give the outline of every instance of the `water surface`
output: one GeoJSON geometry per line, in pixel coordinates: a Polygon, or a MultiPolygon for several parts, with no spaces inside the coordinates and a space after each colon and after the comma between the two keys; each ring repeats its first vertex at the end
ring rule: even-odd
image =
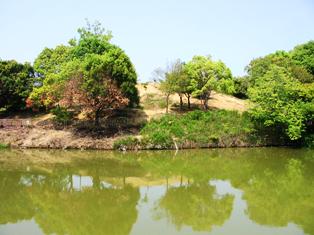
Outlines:
{"type": "Polygon", "coordinates": [[[275,235],[279,234],[290,235],[306,234],[314,235],[314,150],[278,148],[253,148],[251,149],[219,149],[180,151],[176,153],[172,151],[128,153],[85,151],[4,150],[0,152],[0,234],[33,234],[70,234],[139,235],[208,234],[275,235]]]}

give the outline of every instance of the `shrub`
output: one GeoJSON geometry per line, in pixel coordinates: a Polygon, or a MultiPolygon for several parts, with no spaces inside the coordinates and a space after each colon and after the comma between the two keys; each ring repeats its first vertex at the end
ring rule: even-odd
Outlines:
{"type": "Polygon", "coordinates": [[[66,125],[70,123],[73,117],[73,116],[72,112],[69,112],[66,108],[58,106],[57,107],[51,110],[51,112],[54,116],[53,120],[58,124],[64,124],[66,125]]]}

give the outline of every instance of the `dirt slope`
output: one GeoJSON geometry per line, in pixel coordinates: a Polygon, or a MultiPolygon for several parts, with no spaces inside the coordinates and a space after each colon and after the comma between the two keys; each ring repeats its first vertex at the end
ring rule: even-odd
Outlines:
{"type": "MultiPolygon", "coordinates": [[[[165,100],[166,100],[165,96],[159,89],[159,85],[155,83],[149,83],[145,84],[138,84],[137,87],[139,91],[142,106],[144,107],[144,111],[149,119],[155,117],[161,116],[166,113],[165,104],[165,100]]],[[[247,111],[248,105],[246,101],[239,99],[235,97],[219,93],[212,91],[211,97],[209,101],[209,105],[210,109],[218,109],[235,110],[240,112],[247,111]]],[[[171,109],[172,107],[179,104],[179,96],[175,94],[170,96],[170,101],[171,107],[170,107],[170,112],[174,112],[175,109],[171,109]]],[[[201,108],[201,101],[192,97],[191,102],[191,106],[197,106],[201,108]]],[[[186,105],[187,101],[184,96],[184,102],[186,105]]]]}

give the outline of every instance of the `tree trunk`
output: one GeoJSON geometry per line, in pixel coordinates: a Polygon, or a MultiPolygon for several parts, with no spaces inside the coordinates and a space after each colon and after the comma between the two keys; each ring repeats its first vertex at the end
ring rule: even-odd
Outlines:
{"type": "Polygon", "coordinates": [[[187,95],[188,105],[188,109],[192,108],[191,107],[190,100],[190,94],[187,95]]]}
{"type": "Polygon", "coordinates": [[[95,116],[95,126],[97,126],[98,127],[100,123],[99,121],[100,119],[100,109],[98,109],[97,111],[96,109],[95,116]]]}
{"type": "Polygon", "coordinates": [[[167,115],[168,113],[169,109],[168,111],[169,107],[169,98],[170,94],[167,94],[166,97],[166,111],[167,115]]]}
{"type": "Polygon", "coordinates": [[[182,94],[179,94],[180,100],[180,109],[182,112],[183,108],[183,99],[182,94]]]}
{"type": "Polygon", "coordinates": [[[207,110],[208,110],[208,98],[206,95],[204,98],[204,109],[207,110]]]}
{"type": "Polygon", "coordinates": [[[208,102],[211,92],[212,91],[209,91],[203,95],[203,99],[204,109],[207,110],[209,109],[208,102]]]}

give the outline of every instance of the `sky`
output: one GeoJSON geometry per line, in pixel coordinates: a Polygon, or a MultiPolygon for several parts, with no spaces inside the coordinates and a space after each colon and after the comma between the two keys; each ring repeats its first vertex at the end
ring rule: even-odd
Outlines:
{"type": "Polygon", "coordinates": [[[68,40],[77,36],[77,28],[84,26],[86,17],[90,22],[99,21],[108,30],[112,31],[114,37],[111,41],[122,48],[129,56],[135,67],[140,81],[148,81],[152,79],[152,73],[156,68],[165,66],[178,58],[184,61],[188,61],[195,55],[211,55],[214,60],[222,60],[230,68],[235,76],[243,75],[245,66],[253,59],[278,50],[291,50],[294,46],[314,39],[314,0],[169,0],[61,0],[0,0],[0,56],[2,60],[14,59],[20,62],[32,62],[45,47],[53,48],[60,44],[67,44],[68,40]]]}

